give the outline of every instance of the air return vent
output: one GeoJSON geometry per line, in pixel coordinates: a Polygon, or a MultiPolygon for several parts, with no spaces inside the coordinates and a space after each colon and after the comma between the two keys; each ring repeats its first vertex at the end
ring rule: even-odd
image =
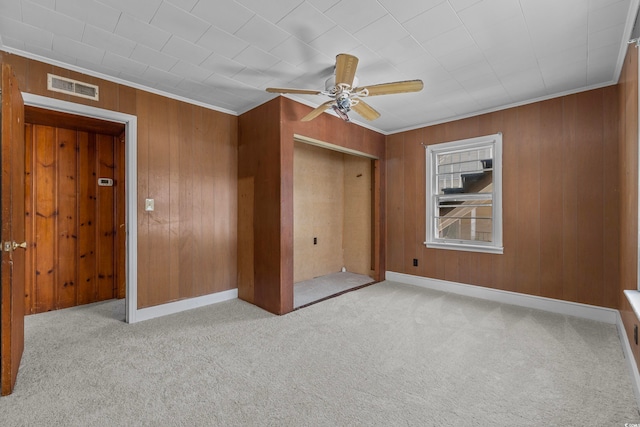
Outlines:
{"type": "Polygon", "coordinates": [[[99,97],[99,89],[97,85],[93,85],[62,77],[51,74],[47,74],[47,86],[49,90],[98,101],[99,97]]]}

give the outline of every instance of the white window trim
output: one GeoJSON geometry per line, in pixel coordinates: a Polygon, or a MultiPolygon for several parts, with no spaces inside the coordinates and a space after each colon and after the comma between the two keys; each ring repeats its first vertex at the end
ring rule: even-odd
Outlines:
{"type": "Polygon", "coordinates": [[[502,133],[436,144],[426,146],[426,236],[425,247],[432,248],[499,254],[503,254],[502,181],[502,133]],[[492,242],[481,242],[465,240],[443,239],[436,238],[435,221],[436,210],[435,195],[437,191],[437,183],[432,172],[435,166],[436,155],[442,152],[457,150],[466,150],[484,146],[488,144],[493,144],[494,153],[493,164],[493,215],[492,242]]]}

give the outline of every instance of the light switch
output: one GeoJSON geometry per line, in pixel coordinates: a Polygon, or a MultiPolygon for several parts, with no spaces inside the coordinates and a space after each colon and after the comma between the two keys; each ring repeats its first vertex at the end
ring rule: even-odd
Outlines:
{"type": "Polygon", "coordinates": [[[154,211],[154,199],[146,199],[145,202],[145,211],[154,211]]]}

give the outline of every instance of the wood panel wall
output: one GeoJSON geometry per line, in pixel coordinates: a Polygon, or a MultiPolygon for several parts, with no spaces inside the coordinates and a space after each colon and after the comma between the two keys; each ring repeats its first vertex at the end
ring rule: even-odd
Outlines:
{"type": "Polygon", "coordinates": [[[138,186],[138,231],[139,307],[146,307],[168,302],[237,288],[236,260],[237,246],[237,148],[236,144],[237,118],[232,116],[140,91],[137,96],[138,128],[138,186]],[[145,198],[155,199],[155,211],[144,212],[145,198]],[[145,286],[140,286],[141,277],[145,279],[145,286]]]}
{"type": "Polygon", "coordinates": [[[10,64],[17,76],[21,91],[135,115],[138,119],[138,227],[138,307],[143,308],[182,299],[233,289],[237,287],[237,117],[152,94],[147,92],[64,69],[4,52],[0,52],[0,62],[10,64]],[[100,89],[100,101],[93,101],[49,91],[45,88],[47,72],[98,85],[100,89]],[[144,198],[155,198],[156,212],[145,213],[144,198]]]}
{"type": "Polygon", "coordinates": [[[618,95],[616,87],[612,86],[452,122],[387,136],[386,152],[387,174],[387,270],[396,272],[614,308],[619,306],[619,234],[618,135],[618,95]],[[497,133],[503,133],[503,214],[504,254],[500,255],[425,248],[425,238],[425,158],[423,144],[432,144],[497,133]],[[418,268],[411,265],[414,258],[418,259],[418,268]]]}
{"type": "Polygon", "coordinates": [[[88,105],[129,114],[136,114],[136,96],[139,91],[133,88],[97,78],[66,69],[5,52],[0,51],[0,62],[10,64],[17,78],[21,91],[80,104],[88,105]],[[88,83],[98,85],[100,90],[100,100],[96,101],[68,95],[47,90],[47,73],[69,78],[88,83]]]}
{"type": "Polygon", "coordinates": [[[239,223],[238,228],[239,237],[238,288],[239,298],[259,306],[273,313],[282,314],[292,310],[294,304],[287,310],[281,294],[282,272],[280,267],[281,249],[281,198],[280,177],[281,171],[280,148],[280,102],[277,98],[239,116],[238,145],[238,176],[240,190],[238,196],[239,223]]]}
{"type": "Polygon", "coordinates": [[[284,314],[293,310],[293,167],[294,133],[371,155],[380,159],[375,162],[374,172],[376,187],[374,191],[374,225],[375,278],[381,281],[384,277],[385,262],[384,255],[384,204],[385,190],[384,171],[384,135],[343,121],[331,115],[324,114],[310,122],[300,122],[300,118],[310,111],[310,107],[295,102],[283,97],[279,97],[240,116],[239,123],[239,196],[239,264],[239,296],[244,299],[277,314],[284,314]]]}
{"type": "Polygon", "coordinates": [[[637,363],[640,368],[640,347],[634,341],[634,327],[640,325],[640,321],[633,311],[627,299],[622,294],[625,289],[638,289],[638,166],[638,49],[632,44],[628,49],[618,85],[619,97],[620,132],[619,139],[619,165],[618,174],[620,185],[620,198],[619,221],[621,230],[619,255],[620,261],[620,276],[619,291],[621,295],[620,311],[626,333],[637,363]]]}
{"type": "Polygon", "coordinates": [[[25,312],[31,314],[75,306],[113,298],[118,295],[116,280],[116,250],[115,246],[118,230],[116,223],[116,190],[121,189],[124,194],[124,182],[117,179],[116,153],[117,149],[117,137],[102,134],[48,126],[28,124],[26,128],[26,163],[25,170],[27,177],[25,181],[26,239],[29,244],[26,261],[27,269],[25,280],[25,312]],[[114,187],[99,187],[97,177],[114,179],[114,187]]]}

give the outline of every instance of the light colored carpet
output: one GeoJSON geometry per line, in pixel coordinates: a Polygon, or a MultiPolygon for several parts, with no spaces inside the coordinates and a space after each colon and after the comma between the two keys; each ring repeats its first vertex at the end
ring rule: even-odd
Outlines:
{"type": "Polygon", "coordinates": [[[277,317],[239,299],[132,325],[123,324],[123,301],[113,301],[27,317],[26,322],[26,348],[15,394],[0,399],[0,425],[15,426],[353,426],[451,426],[619,426],[640,420],[615,326],[387,282],[383,282],[277,317]]]}
{"type": "Polygon", "coordinates": [[[302,307],[306,305],[326,298],[330,296],[344,292],[375,281],[371,277],[364,275],[348,272],[338,272],[299,282],[294,284],[294,308],[302,307]]]}

